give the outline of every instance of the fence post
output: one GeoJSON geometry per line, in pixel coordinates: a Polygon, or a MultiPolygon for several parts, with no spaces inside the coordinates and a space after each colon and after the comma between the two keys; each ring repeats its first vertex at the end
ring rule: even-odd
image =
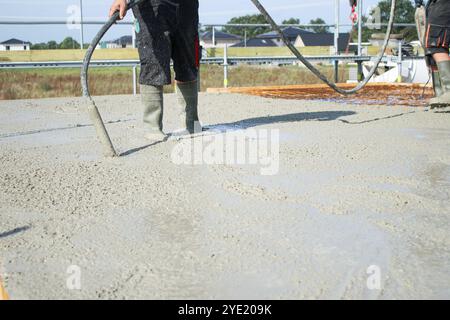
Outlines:
{"type": "MultiPolygon", "coordinates": [[[[339,54],[339,46],[340,18],[340,0],[335,0],[335,19],[334,40],[334,53],[337,57],[339,54]]],[[[339,80],[339,62],[336,58],[336,60],[334,60],[334,70],[335,82],[336,84],[339,80]]]]}
{"type": "Polygon", "coordinates": [[[358,56],[362,56],[362,30],[363,6],[363,0],[359,0],[357,3],[358,13],[358,56]]]}
{"type": "Polygon", "coordinates": [[[397,65],[398,71],[397,82],[401,83],[402,81],[402,40],[399,40],[398,53],[398,60],[397,65]]]}
{"type": "Polygon", "coordinates": [[[133,95],[137,95],[137,65],[134,65],[132,70],[133,72],[133,95]]]}
{"type": "Polygon", "coordinates": [[[224,61],[223,65],[224,69],[224,88],[227,88],[228,86],[228,47],[226,44],[224,47],[224,61]]]}
{"type": "Polygon", "coordinates": [[[333,61],[334,67],[334,82],[337,83],[339,82],[339,62],[337,59],[333,61]]]}
{"type": "Polygon", "coordinates": [[[363,69],[362,62],[363,61],[359,60],[357,62],[357,75],[358,81],[362,81],[364,77],[363,73],[363,69]]]}

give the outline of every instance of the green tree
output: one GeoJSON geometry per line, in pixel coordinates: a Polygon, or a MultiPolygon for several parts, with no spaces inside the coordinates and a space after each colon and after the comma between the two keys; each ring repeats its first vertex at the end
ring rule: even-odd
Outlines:
{"type": "Polygon", "coordinates": [[[59,45],[59,49],[80,49],[80,44],[75,40],[71,37],[66,37],[59,45]]]}
{"type": "Polygon", "coordinates": [[[290,25],[288,24],[296,25],[300,24],[300,19],[296,18],[292,18],[282,21],[282,24],[290,25]]]}
{"type": "MultiPolygon", "coordinates": [[[[247,33],[247,38],[251,38],[263,33],[269,32],[272,29],[269,27],[246,27],[248,28],[226,26],[223,29],[224,32],[242,36],[243,38],[246,29],[247,33]]],[[[228,21],[229,24],[267,24],[267,22],[263,15],[259,14],[253,15],[247,15],[233,18],[228,21]]]]}
{"type": "MultiPolygon", "coordinates": [[[[311,26],[313,27],[309,27],[308,29],[313,31],[317,33],[324,33],[329,32],[329,27],[323,26],[311,26]]],[[[326,24],[326,22],[321,18],[318,18],[310,20],[310,24],[326,24]]]]}
{"type": "Polygon", "coordinates": [[[58,49],[58,43],[55,41],[49,41],[47,44],[47,49],[58,49]]]}
{"type": "Polygon", "coordinates": [[[58,43],[57,42],[52,40],[53,41],[49,41],[46,43],[37,43],[32,45],[31,48],[33,50],[49,50],[58,49],[59,47],[58,43]]]}
{"type": "Polygon", "coordinates": [[[34,50],[43,50],[48,49],[48,47],[46,43],[38,43],[31,45],[31,49],[34,50]]]}
{"type": "MultiPolygon", "coordinates": [[[[397,6],[396,13],[394,21],[396,23],[414,23],[415,19],[415,8],[410,0],[397,0],[397,6]]],[[[389,20],[390,11],[391,7],[391,0],[381,0],[377,5],[377,7],[373,9],[371,13],[372,17],[379,12],[380,16],[380,23],[387,23],[389,20]]],[[[407,41],[417,40],[417,33],[414,27],[394,27],[392,33],[403,34],[403,35],[407,41]]],[[[373,33],[385,33],[388,27],[384,26],[377,29],[367,27],[363,29],[363,41],[368,41],[373,33]]],[[[368,17],[363,17],[363,22],[368,22],[368,17]]]]}

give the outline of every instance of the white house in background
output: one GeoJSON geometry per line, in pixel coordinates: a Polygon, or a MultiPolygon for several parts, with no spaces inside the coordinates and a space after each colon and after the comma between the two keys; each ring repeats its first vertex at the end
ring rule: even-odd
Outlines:
{"type": "Polygon", "coordinates": [[[6,41],[0,43],[0,51],[23,51],[30,50],[31,43],[13,38],[6,41]]]}
{"type": "Polygon", "coordinates": [[[126,48],[133,48],[133,37],[131,36],[123,36],[119,38],[111,41],[104,41],[100,43],[99,48],[104,49],[126,48]]]}

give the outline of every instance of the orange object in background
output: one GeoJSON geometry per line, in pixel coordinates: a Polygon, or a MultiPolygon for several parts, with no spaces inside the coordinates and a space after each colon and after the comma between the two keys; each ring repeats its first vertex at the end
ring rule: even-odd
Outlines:
{"type": "MultiPolygon", "coordinates": [[[[347,96],[340,95],[324,84],[297,85],[277,86],[253,87],[207,88],[207,92],[214,93],[238,93],[259,96],[269,98],[311,100],[356,104],[379,105],[401,105],[413,107],[423,107],[427,106],[429,100],[433,95],[432,87],[421,84],[399,83],[369,83],[365,88],[356,94],[347,96]]],[[[342,88],[349,89],[354,87],[355,83],[337,84],[342,88]]]]}
{"type": "Polygon", "coordinates": [[[9,300],[9,297],[4,288],[2,284],[2,281],[0,277],[0,300],[9,300]]]}

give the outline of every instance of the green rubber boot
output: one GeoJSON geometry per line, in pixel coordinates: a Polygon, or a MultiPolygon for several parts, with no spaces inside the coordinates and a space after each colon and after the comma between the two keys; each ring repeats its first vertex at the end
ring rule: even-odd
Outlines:
{"type": "Polygon", "coordinates": [[[431,99],[429,105],[431,109],[442,108],[446,108],[450,107],[450,61],[437,62],[440,77],[441,87],[443,92],[441,95],[431,99]]]}
{"type": "Polygon", "coordinates": [[[177,97],[178,103],[180,107],[180,116],[182,128],[191,134],[201,132],[202,130],[199,120],[198,113],[198,90],[197,81],[192,81],[194,82],[177,83],[178,90],[177,91],[177,97]]]}
{"type": "Polygon", "coordinates": [[[154,141],[158,141],[162,140],[166,137],[162,130],[163,124],[162,122],[163,118],[163,87],[161,86],[141,85],[141,99],[143,106],[143,115],[144,129],[145,131],[144,136],[148,139],[154,141]]]}
{"type": "Polygon", "coordinates": [[[440,74],[438,70],[434,70],[436,71],[432,71],[432,80],[433,88],[435,95],[435,97],[437,97],[441,96],[444,92],[444,91],[442,87],[440,76],[440,74]]]}

